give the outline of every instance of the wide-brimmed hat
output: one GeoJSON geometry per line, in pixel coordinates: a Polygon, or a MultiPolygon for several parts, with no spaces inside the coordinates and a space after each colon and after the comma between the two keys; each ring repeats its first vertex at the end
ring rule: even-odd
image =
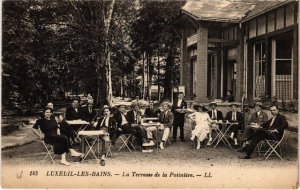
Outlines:
{"type": "Polygon", "coordinates": [[[256,106],[262,107],[263,106],[262,102],[256,102],[255,105],[256,106]]]}
{"type": "Polygon", "coordinates": [[[230,107],[234,106],[239,107],[240,105],[238,103],[234,102],[230,104],[230,107]]]}
{"type": "Polygon", "coordinates": [[[166,105],[168,105],[168,107],[172,107],[172,103],[168,102],[163,102],[162,101],[161,106],[166,105]]]}
{"type": "Polygon", "coordinates": [[[108,110],[112,111],[112,108],[110,106],[106,105],[104,105],[101,111],[101,113],[103,113],[105,109],[110,109],[108,110]]]}
{"type": "Polygon", "coordinates": [[[203,112],[204,111],[208,111],[208,110],[205,106],[204,104],[197,104],[193,105],[193,108],[198,111],[199,108],[201,108],[203,112]]]}
{"type": "Polygon", "coordinates": [[[217,103],[215,102],[210,102],[209,105],[210,106],[214,105],[217,106],[217,103]]]}

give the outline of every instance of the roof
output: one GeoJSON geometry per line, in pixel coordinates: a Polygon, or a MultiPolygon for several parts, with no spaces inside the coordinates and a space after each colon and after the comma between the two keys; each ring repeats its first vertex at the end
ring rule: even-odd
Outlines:
{"type": "Polygon", "coordinates": [[[250,9],[254,7],[255,3],[256,2],[250,1],[236,1],[222,0],[218,1],[206,0],[202,0],[198,1],[187,1],[187,2],[182,8],[183,12],[188,14],[192,17],[197,20],[211,20],[220,21],[235,22],[239,22],[246,14],[250,9]]]}
{"type": "Polygon", "coordinates": [[[197,1],[193,0],[189,0],[182,8],[183,12],[187,14],[196,20],[208,20],[212,21],[231,22],[239,22],[243,20],[247,20],[260,14],[264,12],[272,9],[286,3],[291,2],[286,0],[284,1],[271,1],[249,0],[242,0],[244,1],[239,0],[233,1],[235,0],[199,0],[197,1]]]}
{"type": "Polygon", "coordinates": [[[293,1],[257,1],[253,9],[252,9],[248,12],[246,17],[243,20],[243,21],[248,20],[265,12],[275,8],[284,4],[292,2],[293,1]]]}

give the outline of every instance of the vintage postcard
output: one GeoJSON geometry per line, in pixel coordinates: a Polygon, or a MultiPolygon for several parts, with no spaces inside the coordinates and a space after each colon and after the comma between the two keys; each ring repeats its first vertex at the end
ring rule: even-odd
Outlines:
{"type": "Polygon", "coordinates": [[[298,42],[299,2],[287,0],[273,1],[251,0],[236,1],[226,0],[97,0],[59,1],[3,0],[2,5],[2,47],[1,158],[2,163],[1,182],[2,188],[47,189],[57,188],[140,189],[298,189],[298,107],[299,55],[298,42]]]}

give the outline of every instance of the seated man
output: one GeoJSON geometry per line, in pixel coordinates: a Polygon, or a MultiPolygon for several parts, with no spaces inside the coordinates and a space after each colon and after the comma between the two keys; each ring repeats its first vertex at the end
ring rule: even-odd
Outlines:
{"type": "Polygon", "coordinates": [[[244,159],[250,159],[252,154],[255,149],[256,146],[260,141],[265,139],[270,140],[279,140],[283,137],[284,129],[288,129],[288,121],[287,123],[286,117],[279,113],[278,106],[274,105],[269,108],[273,117],[269,120],[261,125],[262,127],[255,130],[255,132],[246,140],[251,140],[249,147],[246,152],[246,155],[245,155],[239,158],[244,159]]]}
{"type": "Polygon", "coordinates": [[[144,117],[147,118],[157,118],[159,116],[160,112],[160,111],[159,109],[155,109],[154,106],[154,102],[155,101],[151,100],[149,102],[149,108],[148,106],[145,110],[144,117]]]}
{"type": "Polygon", "coordinates": [[[231,133],[229,140],[229,142],[233,142],[234,140],[234,146],[237,147],[238,147],[237,136],[238,130],[241,129],[244,122],[244,119],[242,113],[237,111],[237,109],[238,105],[236,103],[232,103],[230,106],[232,110],[232,111],[227,112],[226,117],[225,115],[225,120],[227,120],[231,123],[236,123],[238,124],[233,124],[230,129],[231,133]]]}
{"type": "MultiPolygon", "coordinates": [[[[147,151],[143,145],[143,143],[147,144],[145,133],[140,127],[137,127],[137,124],[129,122],[129,119],[126,113],[125,105],[119,105],[119,109],[113,116],[117,123],[117,134],[116,138],[118,138],[122,133],[125,134],[131,134],[137,138],[142,148],[142,152],[149,152],[148,149],[147,151]]],[[[139,121],[138,120],[138,118],[134,119],[133,120],[139,121]]],[[[132,122],[132,118],[131,117],[131,122],[132,122]]]]}
{"type": "Polygon", "coordinates": [[[81,111],[79,105],[79,101],[77,99],[73,99],[71,107],[68,107],[66,110],[66,120],[76,120],[81,119],[81,111]]]}
{"type": "MultiPolygon", "coordinates": [[[[167,102],[163,102],[162,105],[163,111],[161,112],[160,119],[161,125],[159,128],[159,130],[163,131],[163,134],[162,139],[160,144],[160,148],[163,149],[164,149],[165,142],[167,141],[170,133],[170,130],[173,124],[174,116],[170,109],[172,105],[167,102]]],[[[148,139],[150,140],[149,145],[154,145],[152,132],[155,131],[156,131],[156,127],[148,127],[147,130],[148,139]]]]}
{"type": "MultiPolygon", "coordinates": [[[[218,120],[223,120],[223,113],[220,111],[216,109],[217,105],[215,102],[212,102],[208,105],[211,107],[211,111],[206,112],[208,113],[211,120],[215,120],[220,121],[218,120]]],[[[208,140],[207,145],[211,145],[212,137],[210,132],[209,135],[209,142],[208,140]]],[[[213,125],[212,123],[212,127],[219,127],[218,124],[214,123],[213,125]]]]}
{"type": "Polygon", "coordinates": [[[88,102],[86,107],[82,108],[81,111],[81,119],[82,119],[88,122],[93,122],[96,118],[96,114],[97,114],[93,106],[93,103],[92,102],[88,102]]]}
{"type": "Polygon", "coordinates": [[[116,123],[115,119],[110,116],[111,110],[111,108],[109,107],[104,107],[102,112],[103,114],[103,116],[99,119],[95,129],[98,130],[102,130],[110,135],[107,135],[101,136],[102,146],[102,152],[100,164],[103,166],[105,166],[105,162],[107,151],[109,147],[110,139],[111,139],[112,144],[115,144],[116,138],[116,131],[117,133],[116,127],[116,123]]]}
{"type": "Polygon", "coordinates": [[[248,149],[249,145],[248,137],[250,137],[258,127],[261,127],[261,125],[268,121],[268,115],[264,112],[262,110],[262,105],[264,105],[260,102],[256,102],[255,105],[255,112],[251,114],[251,116],[249,122],[245,123],[245,128],[243,132],[242,140],[244,143],[243,142],[243,147],[239,150],[240,152],[245,151],[248,149]]]}

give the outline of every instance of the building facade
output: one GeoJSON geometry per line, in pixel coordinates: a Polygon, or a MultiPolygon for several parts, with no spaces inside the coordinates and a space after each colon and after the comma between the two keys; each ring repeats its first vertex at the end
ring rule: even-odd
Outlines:
{"type": "Polygon", "coordinates": [[[243,96],[250,100],[261,97],[276,97],[277,99],[288,100],[298,99],[298,1],[245,1],[241,2],[237,1],[213,1],[203,0],[201,1],[188,1],[182,8],[182,15],[178,20],[177,25],[182,37],[181,48],[181,85],[185,86],[185,90],[187,99],[195,99],[202,102],[207,102],[212,99],[219,99],[225,96],[228,90],[232,91],[236,101],[241,101],[243,96]]]}

